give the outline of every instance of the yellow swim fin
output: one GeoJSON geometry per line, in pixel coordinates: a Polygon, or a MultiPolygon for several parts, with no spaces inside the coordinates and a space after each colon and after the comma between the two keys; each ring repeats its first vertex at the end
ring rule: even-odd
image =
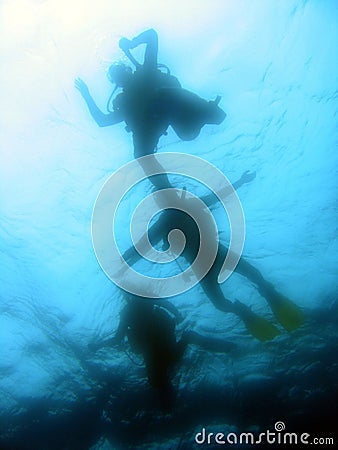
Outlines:
{"type": "Polygon", "coordinates": [[[249,333],[262,342],[274,339],[280,332],[274,325],[267,320],[257,315],[250,310],[250,308],[243,304],[238,301],[236,301],[234,305],[234,313],[238,315],[243,321],[249,333]]]}
{"type": "Polygon", "coordinates": [[[300,308],[293,302],[287,298],[280,294],[276,293],[276,294],[269,298],[268,301],[272,311],[277,321],[289,332],[293,331],[298,328],[304,323],[305,319],[304,315],[300,308]]]}

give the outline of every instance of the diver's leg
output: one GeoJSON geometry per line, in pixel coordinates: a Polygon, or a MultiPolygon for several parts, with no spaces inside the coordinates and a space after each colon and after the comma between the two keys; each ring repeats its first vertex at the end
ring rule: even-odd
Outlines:
{"type": "Polygon", "coordinates": [[[256,285],[260,294],[265,298],[278,322],[288,331],[292,331],[298,328],[303,324],[305,319],[303,313],[295,303],[277,291],[273,284],[265,280],[261,272],[241,257],[236,270],[246,277],[256,285]]]}
{"type": "Polygon", "coordinates": [[[235,271],[245,277],[257,286],[259,293],[269,302],[270,298],[276,296],[277,292],[273,284],[267,281],[259,270],[242,257],[241,257],[236,267],[235,271]]]}
{"type": "MultiPolygon", "coordinates": [[[[262,296],[267,298],[270,293],[274,293],[275,290],[272,284],[266,281],[261,272],[241,256],[234,271],[245,277],[255,284],[262,296]]],[[[228,251],[228,248],[222,244],[219,244],[219,248],[218,253],[219,257],[219,261],[224,262],[225,258],[228,251]]],[[[221,267],[219,264],[217,268],[220,272],[221,267]]]]}
{"type": "Polygon", "coordinates": [[[255,267],[242,257],[241,257],[235,270],[240,274],[248,279],[256,285],[258,289],[262,296],[268,298],[269,294],[275,290],[272,284],[265,280],[261,272],[255,267]]]}
{"type": "Polygon", "coordinates": [[[149,384],[152,388],[156,389],[159,401],[162,408],[166,410],[170,410],[174,404],[175,396],[175,392],[167,368],[159,367],[156,362],[151,364],[150,365],[149,360],[146,364],[147,376],[149,384]]]}
{"type": "Polygon", "coordinates": [[[146,162],[143,160],[138,160],[141,166],[145,173],[149,178],[150,182],[154,185],[156,189],[164,189],[172,187],[166,174],[165,175],[165,170],[161,164],[156,159],[155,155],[152,155],[152,158],[149,158],[146,162]],[[155,171],[158,171],[162,174],[152,176],[150,175],[155,171]]]}
{"type": "Polygon", "coordinates": [[[161,361],[146,359],[146,363],[147,377],[150,385],[157,388],[163,388],[167,387],[170,383],[170,378],[168,373],[168,369],[167,365],[163,364],[163,361],[161,361]]]}
{"type": "MultiPolygon", "coordinates": [[[[259,292],[266,300],[270,307],[274,315],[279,322],[286,330],[291,331],[296,329],[304,323],[304,315],[297,305],[283,295],[279,293],[273,285],[265,279],[260,271],[242,257],[241,257],[235,271],[248,279],[256,285],[259,292]]],[[[225,256],[227,248],[221,245],[220,251],[224,258],[225,256]]]]}
{"type": "Polygon", "coordinates": [[[157,160],[153,153],[155,149],[158,142],[160,136],[147,136],[142,133],[134,133],[133,137],[134,151],[134,156],[138,161],[146,175],[150,178],[149,179],[156,189],[163,189],[172,187],[166,174],[164,168],[157,160]],[[147,155],[152,155],[152,157],[147,159],[147,161],[140,159],[141,157],[147,155]],[[150,176],[154,172],[160,172],[160,175],[150,176]]]}
{"type": "Polygon", "coordinates": [[[224,312],[234,312],[233,304],[230,300],[226,299],[224,295],[218,282],[218,275],[221,268],[222,262],[221,255],[218,253],[214,262],[212,266],[207,274],[200,282],[202,288],[209,299],[214,305],[218,309],[224,312]]]}
{"type": "Polygon", "coordinates": [[[218,282],[218,276],[224,260],[222,251],[219,251],[216,257],[216,259],[211,269],[201,282],[201,286],[211,302],[213,303],[216,308],[224,312],[230,312],[238,316],[244,323],[247,329],[253,336],[262,341],[264,341],[272,339],[279,334],[278,329],[272,324],[265,319],[256,315],[251,309],[244,304],[238,301],[233,303],[227,299],[225,297],[218,282]]]}
{"type": "Polygon", "coordinates": [[[234,343],[224,340],[211,337],[204,336],[194,331],[188,331],[181,337],[186,340],[186,345],[190,344],[195,345],[205,350],[213,352],[228,353],[233,351],[237,347],[234,343]]]}
{"type": "Polygon", "coordinates": [[[230,300],[226,299],[217,281],[210,278],[208,273],[200,283],[203,290],[209,299],[214,305],[218,309],[224,312],[234,312],[233,304],[230,300]]]}
{"type": "Polygon", "coordinates": [[[279,332],[276,327],[265,319],[256,315],[248,306],[238,301],[233,303],[227,299],[225,297],[217,280],[219,271],[212,268],[201,282],[201,286],[211,302],[213,303],[216,308],[224,312],[231,312],[240,318],[245,325],[249,333],[250,333],[259,340],[264,341],[272,339],[279,334],[279,332]]]}

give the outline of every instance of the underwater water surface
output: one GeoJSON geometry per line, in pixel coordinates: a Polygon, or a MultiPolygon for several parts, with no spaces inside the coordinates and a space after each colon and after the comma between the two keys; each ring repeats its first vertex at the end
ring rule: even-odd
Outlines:
{"type": "MultiPolygon", "coordinates": [[[[275,431],[276,422],[283,422],[287,431],[334,439],[338,372],[337,349],[337,101],[338,5],[334,0],[238,1],[199,0],[190,2],[110,1],[3,0],[0,5],[1,166],[0,277],[0,449],[172,449],[199,448],[194,438],[203,428],[214,433],[275,431]],[[206,125],[195,140],[182,143],[171,130],[160,141],[158,150],[196,155],[212,163],[234,183],[247,169],[256,173],[256,178],[238,190],[245,217],[246,235],[243,256],[281,292],[301,308],[305,317],[304,325],[290,334],[281,328],[277,338],[263,343],[251,336],[237,316],[220,312],[208,300],[199,285],[171,300],[185,318],[178,328],[178,334],[188,329],[236,343],[236,351],[226,355],[189,347],[174,375],[175,405],[169,412],[160,409],[139,358],[115,348],[105,348],[93,354],[87,344],[116,330],[124,300],[120,291],[103,272],[94,254],[91,232],[91,221],[95,200],[109,176],[133,158],[132,140],[122,124],[100,129],[94,122],[73,82],[77,76],[85,80],[102,111],[113,89],[105,74],[111,63],[124,57],[117,43],[122,36],[130,38],[149,28],[155,28],[159,36],[159,62],[166,64],[184,87],[209,100],[222,95],[220,106],[228,113],[222,125],[206,125]]],[[[235,273],[221,287],[230,301],[240,300],[261,316],[274,322],[271,311],[251,282],[235,273]]],[[[146,179],[122,203],[116,230],[119,244],[126,250],[131,242],[127,229],[136,203],[153,188],[146,179]]],[[[196,195],[209,194],[208,188],[173,174],[171,183],[194,191],[196,195]]],[[[222,239],[227,239],[228,227],[225,211],[215,205],[213,211],[222,239]]],[[[168,276],[164,265],[155,269],[156,276],[168,276]]],[[[140,262],[138,270],[147,270],[146,262],[140,262]]],[[[213,441],[207,448],[221,447],[213,441]]]]}

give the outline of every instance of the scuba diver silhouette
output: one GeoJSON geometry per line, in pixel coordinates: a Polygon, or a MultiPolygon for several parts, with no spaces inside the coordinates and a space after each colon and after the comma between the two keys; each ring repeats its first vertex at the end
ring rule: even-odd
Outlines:
{"type": "MultiPolygon", "coordinates": [[[[103,113],[98,107],[94,101],[85,82],[80,78],[75,79],[75,86],[80,92],[86,103],[93,118],[100,127],[110,126],[124,121],[126,125],[126,130],[132,132],[135,158],[153,154],[157,147],[160,137],[166,134],[170,124],[181,140],[191,140],[197,137],[202,127],[207,124],[221,124],[227,115],[218,105],[220,99],[219,95],[214,101],[207,101],[182,88],[177,78],[171,75],[169,71],[165,73],[161,71],[157,60],[158,50],[158,37],[155,30],[150,29],[140,34],[131,40],[124,38],[120,39],[119,46],[137,69],[133,72],[131,68],[121,63],[114,64],[109,68],[108,77],[115,84],[115,88],[107,104],[108,114],[103,113]],[[130,51],[142,44],[146,44],[143,64],[139,63],[132,55],[130,51]],[[119,88],[123,90],[112,100],[113,109],[109,109],[114,92],[119,88]]],[[[159,170],[163,174],[149,178],[156,188],[162,188],[171,187],[164,169],[154,157],[146,161],[139,160],[146,175],[151,174],[155,169],[159,170]]]]}
{"type": "Polygon", "coordinates": [[[162,407],[170,407],[175,397],[171,380],[175,368],[182,358],[189,345],[195,345],[209,352],[230,354],[236,347],[234,343],[220,339],[202,335],[192,330],[184,331],[177,342],[176,337],[176,324],[182,322],[183,318],[175,306],[166,299],[156,299],[140,297],[130,294],[125,294],[126,305],[121,311],[119,324],[114,337],[92,342],[88,345],[90,350],[95,351],[103,347],[121,346],[126,336],[131,351],[135,354],[142,356],[145,365],[148,382],[153,388],[157,389],[162,407]]]}
{"type": "MultiPolygon", "coordinates": [[[[153,155],[144,162],[142,158],[138,160],[147,176],[155,170],[163,173],[150,179],[157,189],[172,187],[163,168],[153,154],[160,138],[171,125],[181,139],[190,140],[197,137],[202,127],[207,124],[221,124],[226,115],[218,105],[220,98],[209,102],[182,88],[177,79],[169,74],[162,73],[158,68],[157,56],[158,52],[158,36],[154,30],[150,29],[130,40],[122,38],[119,43],[120,47],[136,68],[135,72],[122,64],[113,64],[109,70],[109,78],[123,91],[113,99],[113,109],[107,114],[102,113],[91,96],[87,86],[79,77],[74,83],[86,102],[92,116],[99,126],[109,126],[125,121],[128,131],[132,131],[135,157],[137,158],[147,155],[153,155]],[[129,51],[142,44],[146,45],[143,65],[137,62],[129,51]]],[[[220,245],[216,259],[208,273],[201,281],[201,285],[208,297],[219,310],[236,314],[243,320],[249,331],[261,340],[271,339],[279,333],[278,329],[268,322],[252,313],[248,307],[238,301],[234,303],[225,298],[217,281],[217,276],[227,250],[224,245],[220,245]]],[[[245,276],[257,285],[259,291],[266,299],[275,315],[286,329],[291,330],[298,327],[302,322],[301,314],[295,305],[276,291],[272,285],[265,280],[260,272],[241,257],[236,271],[245,276]]],[[[180,210],[166,210],[160,214],[160,218],[149,230],[149,236],[153,243],[167,238],[167,232],[172,225],[182,230],[189,240],[182,255],[189,262],[193,261],[199,247],[199,234],[193,219],[180,210]]],[[[133,247],[125,255],[125,259],[135,260],[140,256],[133,247]]],[[[207,205],[211,205],[215,200],[205,196],[204,200],[207,205]]],[[[183,211],[185,202],[190,202],[194,200],[181,198],[183,211]]],[[[218,239],[211,231],[209,239],[218,239]]]]}
{"type": "MultiPolygon", "coordinates": [[[[174,228],[181,230],[186,237],[186,244],[181,255],[191,266],[197,255],[200,245],[200,237],[199,228],[192,217],[184,211],[198,208],[200,222],[210,223],[206,220],[208,215],[207,208],[201,211],[199,202],[194,199],[181,198],[182,208],[168,209],[161,212],[158,219],[139,240],[137,244],[138,251],[132,245],[123,255],[124,260],[131,266],[141,257],[139,251],[147,245],[148,239],[153,246],[163,241],[166,247],[170,246],[167,239],[170,231],[174,228]],[[191,204],[187,208],[187,203],[191,204]]],[[[249,307],[237,300],[233,303],[225,297],[218,281],[218,276],[220,272],[228,250],[226,246],[219,242],[216,258],[208,272],[200,281],[201,287],[209,299],[218,310],[232,313],[241,318],[247,329],[253,336],[262,341],[270,340],[277,336],[280,332],[277,327],[265,319],[253,313],[249,307]]],[[[235,269],[236,272],[250,280],[257,288],[260,294],[265,298],[278,322],[288,331],[293,331],[303,324],[303,314],[295,304],[277,291],[271,283],[266,280],[258,269],[241,257],[235,269]]],[[[237,189],[245,183],[250,182],[255,175],[245,172],[242,177],[232,185],[237,189]]],[[[209,195],[201,198],[207,207],[219,201],[214,197],[209,195]]],[[[206,237],[208,241],[218,240],[217,233],[211,228],[206,237]]],[[[193,269],[198,278],[203,268],[198,266],[193,269]]],[[[213,247],[210,243],[206,247],[213,247]]]]}

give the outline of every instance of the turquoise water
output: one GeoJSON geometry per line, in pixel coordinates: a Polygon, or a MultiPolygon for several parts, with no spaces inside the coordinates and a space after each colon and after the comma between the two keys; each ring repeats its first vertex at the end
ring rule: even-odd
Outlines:
{"type": "MultiPolygon", "coordinates": [[[[0,34],[1,48],[1,216],[0,391],[1,444],[3,448],[194,448],[194,435],[204,427],[213,432],[272,430],[276,421],[284,421],[287,429],[332,437],[334,418],[332,399],[336,392],[337,245],[336,240],[337,206],[337,29],[338,9],[335,1],[223,1],[169,2],[165,7],[154,1],[122,3],[100,0],[96,2],[2,1],[0,34]],[[189,348],[173,380],[177,393],[176,408],[168,415],[158,409],[141,367],[134,364],[124,352],[107,348],[93,356],[86,346],[96,336],[102,336],[116,329],[123,298],[114,284],[106,277],[95,258],[91,237],[91,217],[95,200],[108,176],[133,158],[132,142],[123,125],[99,129],[90,117],[81,96],[73,85],[75,77],[82,76],[103,111],[112,89],[105,73],[111,62],[123,57],[117,43],[121,36],[132,37],[150,26],[159,33],[159,61],[167,64],[184,87],[210,100],[221,94],[221,106],[228,116],[220,126],[207,125],[195,141],[181,143],[173,132],[161,138],[158,152],[170,151],[197,155],[214,164],[234,183],[245,170],[256,171],[256,179],[238,190],[246,221],[245,256],[266,278],[304,310],[308,321],[301,329],[263,344],[251,337],[237,318],[217,311],[198,287],[173,300],[185,318],[178,331],[188,328],[236,342],[239,351],[230,357],[189,348]]],[[[235,274],[222,287],[229,300],[239,299],[265,318],[272,319],[269,308],[249,281],[235,274]]],[[[151,192],[151,184],[145,180],[139,187],[137,195],[125,198],[116,231],[122,248],[131,243],[125,231],[138,196],[151,192]]],[[[209,192],[203,187],[173,176],[172,182],[195,190],[199,196],[209,192]]],[[[220,230],[227,223],[222,209],[213,209],[220,230]]],[[[160,267],[156,275],[166,276],[166,268],[160,267]]]]}

